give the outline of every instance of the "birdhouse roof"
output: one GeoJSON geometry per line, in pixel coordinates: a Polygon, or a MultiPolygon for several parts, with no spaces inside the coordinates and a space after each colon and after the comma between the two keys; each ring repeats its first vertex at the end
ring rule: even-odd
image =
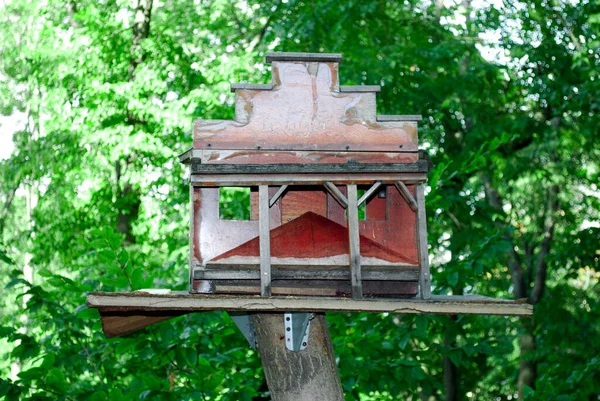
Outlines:
{"type": "Polygon", "coordinates": [[[299,53],[267,53],[267,63],[271,63],[272,83],[264,84],[238,83],[232,84],[231,88],[235,93],[235,120],[196,120],[194,128],[194,148],[210,151],[222,150],[301,151],[330,151],[353,152],[373,151],[388,152],[416,152],[418,143],[417,136],[417,122],[421,120],[421,116],[376,116],[376,94],[380,89],[379,85],[363,86],[339,86],[339,63],[342,58],[341,54],[299,53]]]}

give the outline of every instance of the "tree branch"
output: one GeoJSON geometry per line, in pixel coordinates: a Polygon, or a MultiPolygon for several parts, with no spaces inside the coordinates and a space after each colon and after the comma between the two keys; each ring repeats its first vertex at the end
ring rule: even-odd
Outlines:
{"type": "Polygon", "coordinates": [[[558,208],[558,199],[557,195],[559,190],[557,185],[552,185],[548,191],[546,214],[544,224],[544,228],[543,237],[538,255],[534,285],[529,298],[529,302],[534,305],[539,302],[545,290],[547,273],[547,257],[550,251],[551,243],[553,238],[556,219],[555,218],[555,214],[558,208]]]}
{"type": "MultiPolygon", "coordinates": [[[[506,223],[497,222],[496,224],[504,231],[502,238],[508,242],[510,246],[510,251],[507,258],[507,262],[511,275],[513,287],[513,295],[515,299],[527,298],[527,292],[525,283],[524,270],[520,256],[515,249],[515,245],[511,236],[507,229],[508,228],[506,223]]],[[[484,186],[486,197],[490,206],[499,212],[503,212],[502,206],[503,202],[500,195],[497,190],[493,187],[489,178],[486,174],[482,174],[481,176],[484,186]]]]}

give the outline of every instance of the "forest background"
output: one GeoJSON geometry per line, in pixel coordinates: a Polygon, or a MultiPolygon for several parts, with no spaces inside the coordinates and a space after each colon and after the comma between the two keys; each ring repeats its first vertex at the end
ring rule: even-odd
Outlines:
{"type": "MultiPolygon", "coordinates": [[[[588,401],[600,399],[600,146],[600,2],[594,0],[493,1],[275,0],[237,2],[225,0],[119,0],[45,1],[5,0],[0,3],[0,105],[3,154],[0,166],[0,396],[10,400],[268,400],[259,358],[224,312],[195,314],[173,319],[126,337],[107,340],[102,336],[97,312],[84,306],[88,291],[124,291],[153,287],[187,290],[188,210],[187,172],[175,157],[190,147],[193,119],[232,118],[234,109],[229,82],[269,83],[269,66],[263,61],[266,51],[342,52],[341,84],[380,84],[379,114],[423,114],[419,139],[434,163],[426,196],[434,291],[438,294],[479,294],[496,297],[527,298],[536,308],[532,319],[485,316],[447,316],[329,313],[327,317],[347,400],[529,400],[588,401]]],[[[233,196],[226,209],[238,214],[240,200],[233,196]]]]}

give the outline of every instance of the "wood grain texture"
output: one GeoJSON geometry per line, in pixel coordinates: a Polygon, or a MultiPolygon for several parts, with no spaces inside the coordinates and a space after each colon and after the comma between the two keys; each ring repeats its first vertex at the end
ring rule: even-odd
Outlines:
{"type": "Polygon", "coordinates": [[[260,269],[261,277],[260,281],[261,291],[261,296],[271,296],[271,257],[270,236],[269,195],[269,188],[263,185],[259,187],[259,208],[260,256],[260,269]]]}
{"type": "Polygon", "coordinates": [[[368,151],[391,152],[401,150],[417,151],[417,134],[417,122],[413,119],[378,121],[376,113],[376,92],[359,90],[348,92],[340,91],[338,62],[328,61],[321,56],[311,55],[308,59],[317,61],[298,62],[297,55],[289,55],[295,59],[274,61],[271,69],[272,77],[272,90],[236,89],[236,120],[196,120],[194,126],[194,149],[236,150],[253,149],[259,150],[338,151],[368,151]]]}
{"type": "Polygon", "coordinates": [[[413,163],[352,163],[294,164],[273,163],[267,164],[211,164],[193,163],[190,167],[191,174],[295,174],[328,173],[424,173],[428,172],[428,163],[424,160],[420,160],[413,163]]]}
{"type": "Polygon", "coordinates": [[[267,383],[273,401],[343,401],[344,397],[334,355],[326,319],[324,314],[315,314],[310,324],[309,346],[303,351],[295,352],[288,350],[285,345],[285,337],[282,313],[260,313],[252,315],[252,323],[255,329],[255,333],[267,383]]]}
{"type": "Polygon", "coordinates": [[[363,293],[361,271],[361,251],[360,236],[358,222],[358,210],[357,187],[354,183],[347,186],[347,197],[348,205],[347,209],[348,223],[349,255],[349,262],[351,274],[352,295],[353,299],[360,299],[363,297],[363,293]]]}
{"type": "Polygon", "coordinates": [[[474,295],[460,296],[446,296],[432,295],[430,299],[369,299],[355,300],[338,297],[277,297],[210,295],[201,295],[185,293],[176,293],[169,295],[153,295],[133,292],[135,293],[89,293],[86,304],[89,308],[98,308],[101,312],[118,311],[122,312],[129,311],[131,315],[143,315],[148,312],[172,313],[176,311],[206,311],[213,310],[271,312],[302,311],[328,311],[379,312],[441,314],[507,315],[520,316],[531,316],[534,308],[524,300],[520,301],[497,299],[474,295]]]}
{"type": "MultiPolygon", "coordinates": [[[[292,279],[284,280],[273,279],[272,284],[272,294],[276,295],[350,297],[352,293],[352,287],[349,280],[296,280],[292,279]]],[[[202,280],[194,280],[193,285],[194,293],[239,294],[259,295],[261,291],[260,280],[244,280],[235,279],[231,280],[211,280],[209,284],[202,280]]],[[[393,280],[379,281],[368,281],[362,280],[363,297],[372,297],[401,298],[416,296],[418,290],[418,281],[399,281],[393,280]]]]}
{"type": "Polygon", "coordinates": [[[101,313],[101,322],[103,331],[106,337],[108,338],[125,335],[139,330],[151,325],[182,315],[189,313],[184,311],[167,312],[165,313],[158,313],[146,312],[138,315],[129,313],[109,312],[105,312],[101,313]]]}
{"type": "MultiPolygon", "coordinates": [[[[339,266],[325,265],[315,265],[308,267],[305,265],[289,265],[283,266],[272,264],[272,279],[294,279],[345,280],[350,281],[350,271],[348,265],[339,266]]],[[[196,269],[193,274],[193,279],[203,279],[207,280],[222,279],[260,279],[260,270],[258,264],[250,265],[232,265],[220,266],[216,268],[209,264],[205,269],[196,269]]],[[[420,276],[420,272],[417,265],[410,265],[399,267],[390,268],[389,266],[371,266],[362,264],[361,268],[361,272],[363,280],[385,280],[418,281],[420,276]]]]}
{"type": "Polygon", "coordinates": [[[420,290],[422,299],[429,299],[431,296],[431,278],[429,264],[426,213],[424,194],[424,185],[419,185],[415,187],[416,201],[418,206],[417,219],[417,234],[418,242],[417,246],[419,254],[419,261],[421,274],[420,279],[420,290]]]}
{"type": "Polygon", "coordinates": [[[263,185],[278,186],[287,184],[290,185],[323,185],[324,182],[331,182],[337,185],[350,183],[350,182],[362,185],[368,185],[378,181],[387,184],[392,184],[396,181],[400,180],[410,185],[427,181],[425,173],[318,173],[311,173],[303,174],[295,173],[291,174],[283,173],[279,174],[269,173],[265,174],[194,174],[190,176],[190,181],[193,186],[203,186],[207,187],[222,186],[250,186],[263,185]]]}
{"type": "Polygon", "coordinates": [[[326,199],[326,194],[321,186],[316,187],[294,187],[287,192],[281,201],[282,215],[282,223],[287,223],[299,217],[307,212],[312,212],[325,218],[327,214],[326,199]]]}
{"type": "Polygon", "coordinates": [[[304,151],[292,150],[268,151],[260,149],[227,150],[211,149],[196,149],[192,148],[179,156],[181,162],[185,164],[248,164],[252,165],[261,164],[344,164],[349,163],[372,164],[385,164],[390,163],[394,164],[413,163],[419,160],[419,152],[399,150],[392,152],[364,152],[342,151],[304,151]]]}

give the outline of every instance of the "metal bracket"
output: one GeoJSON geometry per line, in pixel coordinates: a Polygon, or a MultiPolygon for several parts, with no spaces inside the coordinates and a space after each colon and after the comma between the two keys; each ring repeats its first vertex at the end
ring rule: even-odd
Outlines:
{"type": "Polygon", "coordinates": [[[285,343],[287,349],[293,351],[299,351],[303,350],[307,347],[310,327],[311,313],[288,312],[290,313],[284,313],[285,343]]]}
{"type": "Polygon", "coordinates": [[[257,347],[257,343],[254,331],[254,328],[251,321],[251,315],[246,312],[227,312],[230,316],[239,329],[248,341],[251,348],[256,349],[257,347]]]}

